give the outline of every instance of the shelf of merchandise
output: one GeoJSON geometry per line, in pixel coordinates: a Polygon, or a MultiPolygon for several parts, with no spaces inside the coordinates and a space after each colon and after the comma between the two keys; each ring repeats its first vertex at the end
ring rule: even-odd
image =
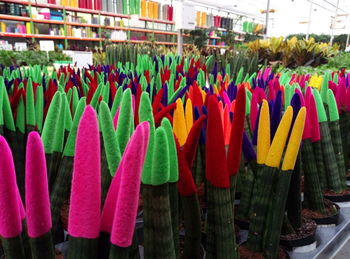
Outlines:
{"type": "Polygon", "coordinates": [[[30,22],[31,20],[31,18],[29,17],[16,16],[8,15],[1,14],[0,16],[0,20],[10,20],[15,21],[30,22]]]}
{"type": "Polygon", "coordinates": [[[52,24],[60,25],[64,25],[66,23],[63,21],[50,20],[42,19],[32,19],[33,22],[36,23],[52,24]]]}
{"type": "Polygon", "coordinates": [[[8,33],[0,32],[0,37],[6,37],[23,38],[30,38],[47,39],[64,39],[67,38],[63,35],[54,35],[36,34],[31,34],[13,33],[8,33]]]}
{"type": "MultiPolygon", "coordinates": [[[[162,30],[158,30],[142,28],[108,26],[100,24],[96,24],[80,23],[76,22],[66,21],[65,16],[67,11],[79,13],[83,13],[102,16],[111,17],[115,18],[115,17],[128,19],[132,18],[128,15],[120,14],[110,12],[100,11],[82,8],[69,7],[52,4],[40,3],[32,2],[28,1],[10,0],[3,0],[3,2],[25,5],[32,7],[36,7],[54,9],[63,10],[64,21],[49,20],[39,19],[33,19],[30,17],[26,17],[7,15],[0,15],[0,20],[11,20],[20,22],[24,22],[48,24],[58,25],[69,26],[84,27],[99,28],[99,38],[89,38],[69,36],[68,35],[62,36],[56,36],[60,39],[65,39],[65,46],[68,47],[68,40],[72,40],[91,41],[100,42],[100,46],[102,46],[101,29],[120,30],[127,31],[128,33],[133,32],[147,33],[151,33],[159,35],[163,35],[176,36],[178,33],[170,30],[162,30]]],[[[154,23],[165,24],[166,26],[170,25],[171,26],[175,24],[173,21],[166,21],[157,19],[153,19],[142,17],[138,19],[145,22],[145,28],[147,25],[147,23],[154,23]]],[[[157,44],[168,45],[177,45],[173,42],[168,42],[158,41],[157,44]]],[[[128,42],[141,43],[146,41],[127,41],[121,40],[119,41],[111,41],[114,42],[128,42]]],[[[37,38],[39,37],[30,36],[33,34],[27,34],[23,37],[30,38],[37,38]]],[[[51,35],[42,35],[42,37],[52,38],[51,35]]],[[[2,37],[8,37],[9,34],[2,34],[2,37]]],[[[128,34],[128,39],[130,39],[130,34],[128,34]]],[[[20,34],[14,34],[18,36],[20,34]]]]}
{"type": "Polygon", "coordinates": [[[102,25],[94,24],[81,23],[73,22],[65,22],[66,25],[68,25],[80,27],[91,27],[96,28],[100,28],[104,27],[102,25]]]}
{"type": "MultiPolygon", "coordinates": [[[[17,37],[36,38],[59,39],[65,39],[65,45],[68,46],[67,40],[76,40],[100,42],[100,46],[103,40],[101,37],[101,29],[120,30],[128,32],[153,33],[153,34],[162,35],[177,36],[177,32],[169,30],[159,30],[142,28],[126,27],[110,26],[99,24],[77,23],[79,22],[62,21],[38,19],[33,19],[29,17],[25,17],[8,15],[0,15],[0,20],[8,20],[37,23],[70,26],[83,27],[99,28],[99,38],[90,38],[78,37],[63,35],[65,36],[59,35],[25,34],[25,36],[18,36],[22,34],[8,33],[1,33],[0,36],[5,37],[17,37]],[[5,36],[7,35],[17,35],[15,36],[5,36]]],[[[124,19],[131,19],[130,15],[121,14],[109,12],[80,8],[70,7],[52,4],[31,2],[30,1],[10,0],[0,0],[3,2],[12,3],[36,7],[54,9],[63,10],[64,16],[67,11],[73,12],[110,17],[116,17],[124,19]]],[[[139,20],[146,23],[152,23],[163,24],[172,26],[175,25],[175,21],[169,21],[149,18],[143,17],[139,17],[139,20]]],[[[137,40],[109,40],[112,42],[129,42],[137,44],[140,43],[146,43],[149,41],[137,40]]],[[[156,44],[174,46],[178,44],[175,42],[171,42],[157,41],[156,44]]],[[[216,39],[220,41],[221,37],[215,36],[209,36],[209,39],[216,39]]],[[[207,45],[210,47],[219,48],[226,47],[220,45],[207,45]]],[[[215,29],[221,31],[226,31],[226,29],[220,28],[215,29]]],[[[183,34],[183,37],[189,37],[189,34],[183,34]]],[[[205,25],[200,28],[207,28],[205,25]]],[[[128,39],[130,39],[130,35],[128,35],[128,39]]]]}

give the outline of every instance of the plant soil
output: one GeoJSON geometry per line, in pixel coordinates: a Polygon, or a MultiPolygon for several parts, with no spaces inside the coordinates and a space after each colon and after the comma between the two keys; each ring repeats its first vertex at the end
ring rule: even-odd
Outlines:
{"type": "Polygon", "coordinates": [[[316,231],[317,225],[313,220],[302,217],[302,224],[301,228],[297,229],[295,229],[295,233],[285,234],[281,235],[280,239],[283,240],[290,240],[288,241],[302,239],[307,237],[311,235],[316,231]]]}
{"type": "Polygon", "coordinates": [[[308,219],[313,219],[324,218],[332,216],[338,213],[338,211],[336,207],[333,202],[327,199],[324,199],[325,208],[326,212],[327,213],[323,214],[317,211],[313,211],[309,209],[305,208],[302,209],[302,216],[308,219]]]}
{"type": "Polygon", "coordinates": [[[350,189],[348,186],[348,188],[338,193],[332,190],[325,190],[324,193],[325,196],[336,196],[349,195],[350,193],[350,189]]]}
{"type": "MultiPolygon", "coordinates": [[[[262,253],[256,252],[254,252],[250,250],[244,245],[240,245],[239,248],[240,259],[265,259],[265,257],[262,253]]],[[[278,258],[281,259],[285,259],[289,258],[289,257],[285,250],[281,248],[279,248],[279,253],[278,258]]]]}

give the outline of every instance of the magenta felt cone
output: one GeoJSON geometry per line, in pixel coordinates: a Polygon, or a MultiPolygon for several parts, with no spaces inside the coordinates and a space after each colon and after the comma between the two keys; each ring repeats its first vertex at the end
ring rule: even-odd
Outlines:
{"type": "Polygon", "coordinates": [[[75,151],[72,183],[70,201],[68,232],[71,237],[94,239],[99,236],[100,222],[101,188],[100,157],[100,142],[97,116],[93,108],[89,105],[85,109],[78,127],[75,151]]]}
{"type": "Polygon", "coordinates": [[[118,107],[118,108],[115,115],[113,119],[113,124],[115,131],[116,129],[118,124],[118,120],[120,111],[120,107],[118,107]]]}
{"type": "Polygon", "coordinates": [[[141,179],[141,174],[144,162],[146,148],[147,150],[149,135],[149,125],[147,121],[138,126],[135,132],[129,142],[127,152],[122,158],[126,161],[122,164],[123,168],[116,207],[111,236],[111,243],[120,247],[129,247],[131,244],[134,231],[139,198],[139,194],[141,179]]]}
{"type": "MultiPolygon", "coordinates": [[[[102,212],[101,219],[101,224],[100,231],[103,232],[111,233],[115,210],[118,197],[122,173],[125,167],[123,164],[126,160],[125,156],[126,157],[129,153],[130,141],[124,153],[114,178],[113,179],[109,188],[104,205],[102,212]]],[[[147,145],[144,145],[141,147],[146,149],[140,149],[138,156],[139,156],[137,160],[143,161],[147,150],[147,145]]],[[[147,137],[149,134],[149,122],[142,122],[137,128],[141,127],[144,132],[145,130],[147,137]]]]}
{"type": "Polygon", "coordinates": [[[49,232],[52,226],[51,219],[50,205],[48,187],[46,163],[43,145],[40,137],[37,132],[31,132],[28,136],[26,154],[26,164],[25,187],[25,198],[27,217],[28,236],[32,238],[37,238],[49,232]]]}
{"type": "Polygon", "coordinates": [[[11,151],[9,146],[6,141],[4,137],[0,136],[0,180],[1,178],[0,185],[0,233],[1,237],[6,238],[12,238],[18,236],[22,232],[22,228],[21,217],[18,193],[16,183],[16,178],[13,159],[11,151]]]}
{"type": "Polygon", "coordinates": [[[113,179],[108,190],[104,205],[101,216],[101,222],[100,231],[102,232],[111,233],[114,216],[115,209],[119,191],[121,176],[123,168],[122,163],[123,165],[123,158],[120,163],[114,178],[113,179]]]}
{"type": "Polygon", "coordinates": [[[26,215],[24,207],[20,194],[18,187],[16,191],[17,193],[17,198],[20,214],[21,221],[22,220],[26,219],[25,218],[25,213],[26,215]]]}

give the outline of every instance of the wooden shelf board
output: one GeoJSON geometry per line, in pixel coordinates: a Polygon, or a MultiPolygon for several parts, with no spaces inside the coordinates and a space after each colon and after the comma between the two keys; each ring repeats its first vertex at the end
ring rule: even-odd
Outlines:
{"type": "Polygon", "coordinates": [[[170,21],[155,19],[143,17],[140,17],[139,19],[140,21],[151,22],[160,23],[174,25],[175,23],[174,21],[170,21]]]}
{"type": "Polygon", "coordinates": [[[96,24],[79,23],[75,22],[66,22],[67,25],[82,27],[90,27],[99,28],[103,27],[103,26],[96,24]]]}
{"type": "Polygon", "coordinates": [[[73,40],[88,41],[100,41],[103,39],[99,38],[95,38],[85,37],[81,37],[67,36],[68,41],[69,40],[73,40]]]}
{"type": "Polygon", "coordinates": [[[6,20],[21,21],[29,22],[31,20],[30,17],[15,16],[11,15],[5,15],[1,14],[0,16],[0,20],[6,20]]]}
{"type": "Polygon", "coordinates": [[[48,20],[36,19],[31,20],[35,23],[42,23],[46,24],[44,23],[51,24],[64,25],[64,21],[48,20]]]}

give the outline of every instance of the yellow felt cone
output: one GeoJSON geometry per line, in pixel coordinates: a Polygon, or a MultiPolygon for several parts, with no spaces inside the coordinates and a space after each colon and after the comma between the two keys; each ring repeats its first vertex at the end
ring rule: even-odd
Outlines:
{"type": "Polygon", "coordinates": [[[287,139],[289,132],[292,120],[293,114],[293,110],[292,106],[288,106],[288,107],[282,118],[280,122],[273,140],[271,146],[267,155],[265,164],[271,167],[279,167],[282,156],[287,139]]]}
{"type": "Polygon", "coordinates": [[[294,168],[298,153],[299,152],[300,144],[303,133],[305,123],[306,113],[306,109],[307,108],[303,107],[299,110],[299,112],[296,118],[292,131],[287,147],[282,166],[282,170],[285,171],[289,170],[293,170],[294,168]]]}
{"type": "Polygon", "coordinates": [[[263,100],[263,101],[260,113],[258,129],[257,144],[257,163],[260,164],[264,164],[265,162],[266,157],[270,147],[270,121],[269,108],[268,104],[266,100],[263,100]]]}
{"type": "Polygon", "coordinates": [[[177,138],[179,142],[180,146],[182,146],[185,144],[187,136],[187,130],[186,123],[185,119],[184,112],[183,104],[181,99],[178,99],[176,102],[177,105],[174,111],[173,122],[173,129],[174,133],[177,138]]]}
{"type": "Polygon", "coordinates": [[[185,112],[185,116],[186,122],[187,133],[189,133],[193,125],[193,112],[192,103],[190,98],[188,98],[186,102],[185,112]]]}

